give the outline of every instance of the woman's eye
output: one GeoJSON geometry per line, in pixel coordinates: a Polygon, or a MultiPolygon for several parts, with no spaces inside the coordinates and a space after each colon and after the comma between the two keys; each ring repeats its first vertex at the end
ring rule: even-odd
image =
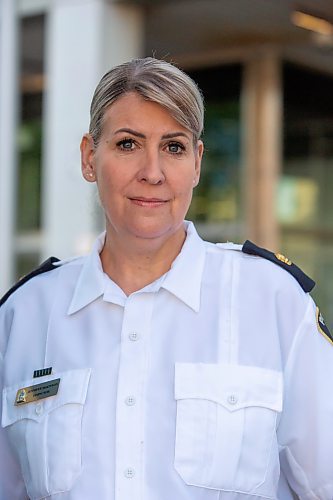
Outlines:
{"type": "Polygon", "coordinates": [[[117,145],[121,150],[130,151],[134,149],[135,143],[133,139],[123,139],[117,143],[117,145]]]}
{"type": "Polygon", "coordinates": [[[185,149],[183,145],[179,143],[169,143],[168,146],[168,150],[169,152],[174,154],[178,154],[182,153],[185,149]]]}

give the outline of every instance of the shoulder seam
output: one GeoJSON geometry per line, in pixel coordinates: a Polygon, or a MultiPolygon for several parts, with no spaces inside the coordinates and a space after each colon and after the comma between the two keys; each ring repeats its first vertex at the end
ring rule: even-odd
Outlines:
{"type": "Polygon", "coordinates": [[[315,282],[308,276],[296,265],[283,255],[272,252],[256,245],[247,239],[243,246],[242,251],[250,256],[254,256],[263,258],[277,265],[283,269],[291,274],[296,280],[304,291],[308,293],[314,288],[315,282]]]}
{"type": "Polygon", "coordinates": [[[0,301],[0,308],[4,304],[13,293],[31,279],[39,275],[58,268],[60,266],[56,263],[60,262],[58,258],[54,257],[50,257],[50,258],[44,261],[41,265],[31,272],[24,276],[15,284],[7,291],[0,301]]]}

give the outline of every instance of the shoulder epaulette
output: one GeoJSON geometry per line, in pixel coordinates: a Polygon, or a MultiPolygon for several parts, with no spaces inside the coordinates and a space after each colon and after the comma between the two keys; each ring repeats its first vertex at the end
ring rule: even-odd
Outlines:
{"type": "Polygon", "coordinates": [[[305,292],[309,292],[315,287],[315,282],[308,276],[296,265],[291,262],[288,258],[283,255],[279,253],[274,253],[258,246],[251,242],[252,241],[247,240],[244,244],[242,250],[244,253],[248,254],[262,257],[278,265],[293,275],[300,285],[305,292]]]}
{"type": "Polygon", "coordinates": [[[39,275],[54,269],[56,268],[55,263],[60,261],[55,257],[51,257],[46,260],[38,267],[28,274],[24,276],[11,288],[8,291],[0,300],[0,306],[2,306],[6,301],[15,291],[32,278],[39,275]]]}

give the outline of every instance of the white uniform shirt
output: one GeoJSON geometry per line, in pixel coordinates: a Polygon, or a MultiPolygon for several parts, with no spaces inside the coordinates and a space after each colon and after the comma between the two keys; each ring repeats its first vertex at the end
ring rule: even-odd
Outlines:
{"type": "Polygon", "coordinates": [[[128,296],[103,272],[99,256],[104,236],[99,238],[90,256],[62,263],[57,269],[35,277],[16,291],[0,309],[0,363],[3,392],[0,444],[0,500],[12,500],[50,498],[56,500],[201,500],[289,499],[293,497],[287,482],[302,500],[329,500],[333,499],[333,347],[317,330],[314,303],[289,273],[263,258],[243,254],[240,247],[227,244],[219,246],[202,241],[189,223],[185,244],[169,272],[150,285],[128,296]],[[60,382],[58,395],[22,405],[14,405],[18,389],[58,378],[60,382]],[[34,370],[52,367],[51,375],[33,379],[34,370]]]}

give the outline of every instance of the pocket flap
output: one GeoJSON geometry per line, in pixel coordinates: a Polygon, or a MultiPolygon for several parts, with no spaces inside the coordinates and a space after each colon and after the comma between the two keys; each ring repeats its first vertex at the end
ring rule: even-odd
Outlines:
{"type": "Polygon", "coordinates": [[[205,399],[218,403],[231,411],[250,406],[258,406],[272,409],[279,412],[282,410],[283,386],[282,372],[255,367],[241,365],[190,363],[176,363],[175,370],[175,397],[177,400],[186,399],[205,399]]]}
{"type": "Polygon", "coordinates": [[[4,387],[3,393],[2,426],[5,427],[19,420],[28,419],[39,421],[49,412],[63,405],[73,403],[82,405],[85,403],[91,370],[89,369],[77,369],[23,381],[9,387],[4,387]],[[56,395],[25,404],[19,405],[15,405],[17,391],[22,388],[54,380],[60,378],[59,388],[56,395]]]}

